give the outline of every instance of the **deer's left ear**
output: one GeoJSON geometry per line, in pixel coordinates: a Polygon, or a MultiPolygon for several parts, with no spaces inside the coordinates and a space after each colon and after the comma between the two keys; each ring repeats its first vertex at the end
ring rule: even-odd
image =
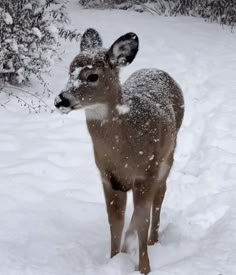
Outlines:
{"type": "Polygon", "coordinates": [[[82,36],[81,40],[80,49],[82,51],[91,50],[102,47],[102,40],[99,34],[95,29],[91,28],[90,28],[86,30],[82,36]]]}
{"type": "Polygon", "coordinates": [[[108,51],[107,54],[108,59],[111,65],[118,66],[125,66],[130,64],[134,59],[138,51],[139,45],[139,40],[137,35],[133,33],[127,33],[116,40],[112,45],[108,51]]]}

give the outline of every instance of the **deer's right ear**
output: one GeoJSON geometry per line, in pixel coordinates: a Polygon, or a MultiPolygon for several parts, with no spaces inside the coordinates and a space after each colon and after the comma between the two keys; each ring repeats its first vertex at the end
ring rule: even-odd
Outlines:
{"type": "Polygon", "coordinates": [[[125,66],[131,63],[134,59],[138,51],[139,45],[139,41],[138,36],[134,33],[127,33],[116,40],[110,48],[107,53],[107,56],[109,61],[111,65],[118,66],[118,67],[125,66]]]}
{"type": "Polygon", "coordinates": [[[82,36],[80,46],[80,50],[83,51],[90,50],[102,47],[102,40],[99,34],[95,29],[91,28],[90,28],[86,30],[82,36]]]}

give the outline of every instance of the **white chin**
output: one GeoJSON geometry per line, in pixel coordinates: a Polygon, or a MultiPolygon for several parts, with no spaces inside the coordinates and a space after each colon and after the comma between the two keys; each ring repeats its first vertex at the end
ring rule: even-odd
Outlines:
{"type": "Polygon", "coordinates": [[[71,108],[71,110],[79,110],[83,108],[80,104],[76,104],[77,105],[73,105],[71,108]]]}
{"type": "Polygon", "coordinates": [[[60,110],[58,111],[64,114],[67,114],[73,110],[71,108],[61,107],[57,110],[60,110]]]}

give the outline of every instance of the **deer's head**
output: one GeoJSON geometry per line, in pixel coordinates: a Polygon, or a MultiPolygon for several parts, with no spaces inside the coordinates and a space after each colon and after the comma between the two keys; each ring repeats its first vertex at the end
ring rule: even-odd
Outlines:
{"type": "Polygon", "coordinates": [[[80,47],[80,54],[75,57],[70,66],[70,77],[65,89],[55,98],[55,106],[63,112],[67,113],[73,110],[89,107],[99,104],[107,104],[112,96],[113,97],[112,91],[116,90],[119,85],[119,68],[127,65],[131,63],[137,54],[139,42],[136,34],[132,33],[127,33],[116,40],[108,50],[102,47],[102,40],[99,34],[96,30],[90,28],[82,35],[80,47]]]}

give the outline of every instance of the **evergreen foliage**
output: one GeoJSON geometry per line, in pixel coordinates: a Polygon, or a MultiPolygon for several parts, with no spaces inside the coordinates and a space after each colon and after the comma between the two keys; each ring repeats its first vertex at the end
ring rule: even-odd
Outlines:
{"type": "Polygon", "coordinates": [[[65,0],[60,1],[56,0],[1,0],[0,5],[0,77],[4,82],[8,82],[14,84],[19,84],[29,80],[31,74],[39,75],[49,67],[52,62],[52,60],[58,53],[58,48],[59,44],[58,39],[60,31],[68,20],[65,9],[65,0]]]}

